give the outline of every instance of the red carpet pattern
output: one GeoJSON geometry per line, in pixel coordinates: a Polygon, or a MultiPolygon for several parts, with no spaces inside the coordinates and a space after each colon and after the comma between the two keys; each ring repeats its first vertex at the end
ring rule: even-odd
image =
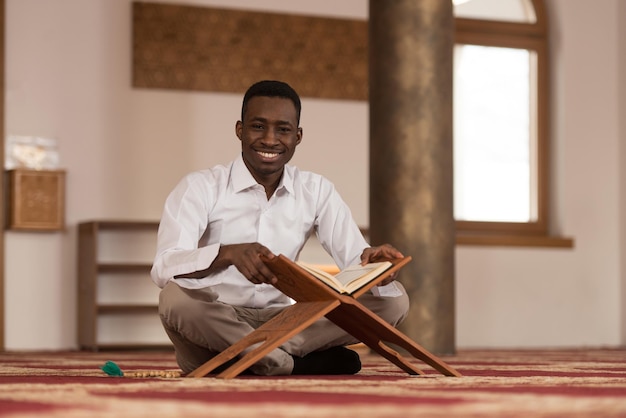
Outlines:
{"type": "Polygon", "coordinates": [[[540,350],[524,351],[502,350],[467,350],[443,359],[463,374],[463,378],[443,377],[425,365],[426,377],[409,376],[377,354],[362,353],[363,370],[355,376],[267,377],[244,376],[229,380],[211,378],[109,377],[99,369],[108,360],[114,361],[126,372],[147,372],[151,370],[178,371],[172,352],[122,352],[0,353],[0,417],[20,418],[33,416],[63,418],[86,417],[218,417],[233,418],[257,416],[276,417],[347,417],[462,417],[626,417],[626,349],[591,349],[587,350],[540,350]]]}

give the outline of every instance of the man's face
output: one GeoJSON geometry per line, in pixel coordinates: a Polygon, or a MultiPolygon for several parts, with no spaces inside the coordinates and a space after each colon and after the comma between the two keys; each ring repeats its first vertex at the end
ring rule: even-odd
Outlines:
{"type": "Polygon", "coordinates": [[[243,121],[238,121],[236,125],[236,133],[242,144],[242,153],[244,161],[255,179],[262,184],[266,181],[273,181],[281,175],[284,166],[293,156],[297,145],[302,141],[302,130],[298,126],[296,109],[292,101],[286,98],[257,96],[250,99],[247,104],[243,121]]]}

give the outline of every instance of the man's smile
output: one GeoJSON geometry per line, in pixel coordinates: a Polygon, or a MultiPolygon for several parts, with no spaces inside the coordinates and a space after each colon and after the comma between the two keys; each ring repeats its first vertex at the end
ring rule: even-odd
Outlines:
{"type": "Polygon", "coordinates": [[[279,157],[280,153],[276,152],[272,152],[256,151],[256,153],[264,159],[269,160],[273,160],[279,157]]]}

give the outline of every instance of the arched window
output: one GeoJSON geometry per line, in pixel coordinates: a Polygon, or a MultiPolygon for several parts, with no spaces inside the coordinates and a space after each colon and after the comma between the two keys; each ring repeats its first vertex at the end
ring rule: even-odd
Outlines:
{"type": "Polygon", "coordinates": [[[455,0],[454,103],[454,195],[458,242],[462,244],[487,244],[548,245],[569,246],[572,242],[566,239],[548,238],[549,214],[549,169],[548,165],[549,135],[549,98],[547,24],[543,0],[455,0]]]}

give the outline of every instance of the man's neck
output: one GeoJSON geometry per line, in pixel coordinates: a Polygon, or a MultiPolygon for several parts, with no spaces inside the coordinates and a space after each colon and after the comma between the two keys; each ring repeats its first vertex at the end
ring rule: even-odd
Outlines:
{"type": "Polygon", "coordinates": [[[265,189],[266,194],[268,201],[277,189],[281,179],[282,175],[282,173],[280,177],[279,175],[275,180],[271,181],[272,180],[268,181],[260,182],[260,183],[265,189]]]}
{"type": "Polygon", "coordinates": [[[257,183],[263,186],[265,190],[268,201],[274,193],[280,183],[282,177],[284,172],[284,166],[280,172],[272,173],[265,176],[259,173],[255,173],[248,165],[244,158],[244,163],[250,173],[257,183]]]}
{"type": "Polygon", "coordinates": [[[265,177],[258,177],[253,174],[253,176],[257,182],[259,184],[263,186],[265,190],[268,201],[279,186],[284,170],[283,172],[275,174],[270,175],[265,177]]]}

